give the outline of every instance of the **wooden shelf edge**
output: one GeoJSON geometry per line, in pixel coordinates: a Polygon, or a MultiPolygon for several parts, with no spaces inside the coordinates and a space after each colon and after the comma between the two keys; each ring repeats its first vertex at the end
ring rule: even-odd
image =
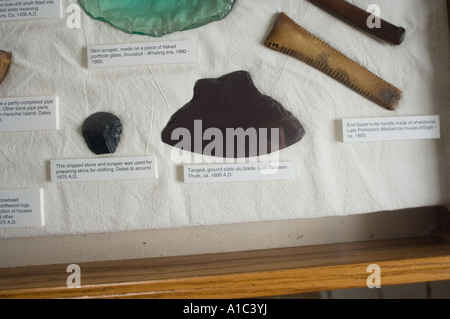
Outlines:
{"type": "Polygon", "coordinates": [[[162,258],[143,260],[100,262],[81,265],[81,288],[68,288],[66,284],[67,277],[71,274],[66,272],[67,265],[52,265],[48,266],[0,269],[0,298],[166,298],[246,298],[303,293],[352,288],[367,287],[367,279],[371,275],[366,268],[371,264],[377,264],[381,270],[381,285],[390,285],[445,280],[450,280],[450,243],[431,237],[416,238],[290,248],[236,253],[162,258]]]}
{"type": "Polygon", "coordinates": [[[449,29],[450,27],[450,0],[447,0],[447,8],[449,20],[449,29]]]}
{"type": "Polygon", "coordinates": [[[437,212],[436,219],[437,225],[436,229],[431,232],[431,235],[434,237],[444,241],[450,242],[450,212],[447,207],[442,206],[437,208],[437,212]]]}

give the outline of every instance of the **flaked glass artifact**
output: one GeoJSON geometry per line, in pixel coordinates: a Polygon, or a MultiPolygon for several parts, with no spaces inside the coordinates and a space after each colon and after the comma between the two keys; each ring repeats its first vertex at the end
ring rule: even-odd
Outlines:
{"type": "Polygon", "coordinates": [[[175,1],[161,0],[80,0],[80,3],[88,15],[94,18],[108,23],[115,27],[132,34],[142,34],[155,37],[159,37],[169,33],[196,28],[221,19],[225,18],[231,10],[236,0],[179,0],[175,1]]]}

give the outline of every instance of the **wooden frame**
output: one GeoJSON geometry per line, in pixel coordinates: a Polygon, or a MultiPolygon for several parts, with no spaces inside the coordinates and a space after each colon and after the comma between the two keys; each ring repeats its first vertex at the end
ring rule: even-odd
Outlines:
{"type": "Polygon", "coordinates": [[[68,288],[66,283],[68,278],[67,265],[52,265],[1,269],[0,276],[0,298],[211,298],[245,298],[303,293],[350,288],[365,287],[368,276],[367,267],[373,263],[381,267],[382,285],[390,285],[445,280],[450,280],[450,212],[441,206],[436,212],[437,228],[428,236],[400,239],[312,246],[229,253],[87,263],[79,265],[82,271],[82,288],[68,288]]]}
{"type": "MultiPolygon", "coordinates": [[[[381,269],[381,285],[391,285],[446,280],[450,280],[450,213],[445,207],[438,207],[436,213],[436,228],[427,236],[398,239],[298,247],[241,252],[187,256],[84,263],[79,264],[82,271],[82,287],[71,289],[67,287],[67,264],[6,268],[0,269],[0,298],[245,298],[291,294],[351,288],[366,287],[366,281],[369,275],[366,268],[371,264],[378,264],[381,269]]],[[[447,1],[450,17],[450,0],[447,1]]]]}

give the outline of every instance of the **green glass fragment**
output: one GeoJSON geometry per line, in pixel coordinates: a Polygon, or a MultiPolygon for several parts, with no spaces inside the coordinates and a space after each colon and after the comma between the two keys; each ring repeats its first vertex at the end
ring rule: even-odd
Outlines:
{"type": "Polygon", "coordinates": [[[169,33],[196,28],[214,21],[220,20],[226,17],[231,10],[236,0],[80,0],[80,3],[88,15],[94,18],[108,23],[128,33],[150,35],[148,36],[159,37],[169,33]]]}

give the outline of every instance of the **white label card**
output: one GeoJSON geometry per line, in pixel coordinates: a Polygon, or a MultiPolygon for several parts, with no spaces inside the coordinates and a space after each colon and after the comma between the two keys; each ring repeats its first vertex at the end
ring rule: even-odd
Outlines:
{"type": "Polygon", "coordinates": [[[31,1],[23,0],[18,1],[16,0],[0,0],[0,21],[28,20],[35,19],[62,18],[62,11],[61,0],[35,0],[31,1]]]}
{"type": "Polygon", "coordinates": [[[198,45],[196,40],[190,40],[186,41],[154,42],[144,43],[124,44],[112,45],[90,46],[87,48],[88,52],[88,68],[100,68],[128,66],[177,63],[189,63],[198,61],[198,45]]]}
{"type": "Polygon", "coordinates": [[[342,120],[343,132],[343,142],[363,142],[382,141],[405,140],[432,139],[440,139],[440,120],[439,116],[414,116],[412,117],[396,117],[380,118],[346,119],[342,120]]]}
{"type": "Polygon", "coordinates": [[[143,157],[119,158],[87,159],[61,160],[51,160],[51,182],[70,182],[93,181],[122,180],[131,180],[152,179],[157,178],[156,165],[156,160],[154,156],[147,156],[143,157]]]}
{"type": "Polygon", "coordinates": [[[188,165],[184,166],[184,183],[210,183],[233,182],[268,181],[272,181],[291,180],[296,179],[297,175],[296,170],[296,163],[290,162],[285,162],[281,163],[256,163],[234,164],[188,165]]]}
{"type": "Polygon", "coordinates": [[[0,228],[19,227],[39,227],[44,226],[43,189],[38,189],[36,190],[0,190],[0,228]]]}
{"type": "Polygon", "coordinates": [[[0,99],[0,132],[22,131],[53,130],[59,129],[59,119],[58,98],[54,96],[52,97],[13,98],[4,98],[0,99]]]}

